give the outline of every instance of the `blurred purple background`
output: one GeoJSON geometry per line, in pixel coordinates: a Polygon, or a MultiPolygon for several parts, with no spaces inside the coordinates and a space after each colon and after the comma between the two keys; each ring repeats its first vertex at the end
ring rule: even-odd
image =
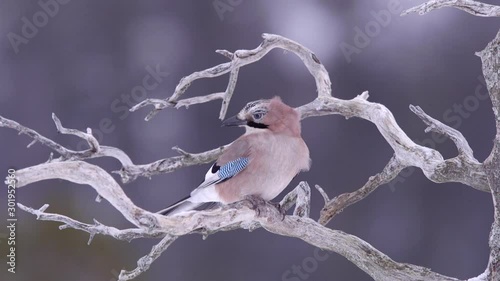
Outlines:
{"type": "MultiPolygon", "coordinates": [[[[102,144],[122,148],[137,165],[176,155],[170,148],[177,145],[190,152],[200,152],[228,143],[242,133],[241,129],[221,128],[218,118],[220,103],[214,102],[178,110],[164,110],[148,123],[143,120],[147,110],[131,113],[125,110],[145,97],[164,98],[170,96],[181,77],[228,60],[213,51],[217,49],[253,49],[261,43],[261,33],[276,33],[297,41],[314,51],[331,75],[333,95],[349,100],[365,90],[370,91],[370,100],[387,106],[408,135],[417,142],[435,147],[446,157],[456,156],[456,150],[451,141],[424,133],[425,126],[408,108],[409,104],[419,105],[430,115],[460,130],[468,140],[478,160],[483,161],[491,151],[494,128],[491,104],[481,83],[481,63],[474,53],[483,49],[498,31],[500,19],[478,18],[454,9],[444,9],[422,16],[399,17],[393,10],[408,8],[423,1],[366,0],[348,1],[266,1],[262,0],[170,1],[39,1],[18,0],[0,2],[0,115],[17,121],[70,148],[84,148],[85,143],[74,137],[57,134],[50,115],[54,111],[66,127],[79,129],[92,128],[102,144]],[[156,67],[163,73],[150,91],[137,92],[144,78],[156,67]]],[[[399,177],[397,181],[381,187],[366,199],[347,209],[330,223],[329,227],[359,236],[397,261],[417,264],[457,278],[469,278],[483,272],[488,260],[488,238],[492,217],[491,196],[461,184],[435,184],[426,179],[419,169],[410,175],[399,177]]],[[[292,272],[294,266],[310,265],[315,248],[299,240],[277,236],[260,229],[252,233],[237,231],[215,234],[204,241],[197,235],[181,238],[136,280],[169,280],[184,281],[207,280],[368,280],[372,279],[341,256],[331,253],[325,261],[315,261],[317,268],[301,275],[292,272]]],[[[17,236],[17,274],[1,269],[0,280],[63,280],[67,281],[114,280],[121,268],[134,269],[138,259],[147,253],[158,240],[138,240],[128,243],[99,236],[87,247],[88,233],[72,230],[58,230],[58,223],[36,221],[34,217],[19,210],[17,236]]],[[[312,170],[296,178],[287,191],[302,180],[321,185],[331,197],[360,188],[369,177],[381,171],[393,152],[372,123],[358,119],[346,120],[339,116],[306,119],[303,123],[303,136],[311,150],[312,170]]],[[[290,53],[274,50],[259,62],[242,68],[228,115],[235,114],[248,101],[280,95],[287,104],[298,106],[315,99],[315,82],[299,59],[290,53]]],[[[50,204],[48,211],[62,213],[86,223],[95,218],[103,224],[124,228],[132,226],[106,202],[96,203],[94,189],[62,181],[53,180],[33,184],[16,192],[18,202],[37,208],[46,203],[50,204]]],[[[138,206],[154,212],[178,200],[197,186],[209,165],[181,169],[174,173],[139,179],[122,187],[138,206]]],[[[28,149],[29,138],[0,127],[0,174],[7,175],[7,168],[19,169],[46,161],[51,150],[38,144],[28,149]]],[[[225,90],[228,75],[214,79],[196,81],[184,97],[203,95],[225,90]]],[[[120,167],[114,159],[89,160],[112,172],[120,167]]],[[[317,219],[323,200],[314,190],[312,216],[317,219]]],[[[0,260],[5,267],[7,245],[0,235],[0,260]]],[[[1,207],[6,205],[6,189],[1,189],[1,207]]],[[[2,207],[0,219],[6,223],[7,210],[2,207]]],[[[3,226],[0,234],[8,233],[3,226]]]]}

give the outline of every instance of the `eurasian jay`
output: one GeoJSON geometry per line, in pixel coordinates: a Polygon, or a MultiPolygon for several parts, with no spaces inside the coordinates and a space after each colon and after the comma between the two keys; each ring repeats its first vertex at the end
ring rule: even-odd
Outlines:
{"type": "Polygon", "coordinates": [[[185,198],[158,213],[171,215],[192,210],[204,204],[213,202],[227,204],[247,199],[252,196],[268,201],[272,200],[281,193],[299,172],[309,170],[310,166],[309,150],[301,136],[300,114],[294,109],[283,103],[279,97],[268,100],[260,100],[249,103],[235,116],[223,121],[222,126],[242,126],[246,127],[246,132],[227,147],[205,175],[204,181],[185,198]]]}

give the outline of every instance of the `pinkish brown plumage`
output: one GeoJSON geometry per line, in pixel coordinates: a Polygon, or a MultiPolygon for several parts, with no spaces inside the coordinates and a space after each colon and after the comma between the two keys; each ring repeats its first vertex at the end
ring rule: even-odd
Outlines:
{"type": "Polygon", "coordinates": [[[192,192],[189,197],[159,212],[173,214],[193,209],[204,203],[211,202],[217,202],[227,204],[242,200],[250,196],[258,196],[265,200],[272,200],[281,193],[299,172],[310,170],[309,149],[301,137],[300,114],[294,109],[283,103],[278,96],[270,100],[261,100],[249,103],[235,116],[223,122],[223,126],[245,126],[246,133],[229,145],[207,173],[204,182],[192,192]]]}

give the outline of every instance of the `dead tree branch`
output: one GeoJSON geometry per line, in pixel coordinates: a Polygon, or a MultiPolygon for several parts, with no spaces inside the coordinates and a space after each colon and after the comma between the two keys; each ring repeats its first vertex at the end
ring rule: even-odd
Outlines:
{"type": "Polygon", "coordinates": [[[445,7],[453,7],[459,9],[476,16],[487,17],[500,17],[500,6],[491,5],[472,0],[432,0],[402,12],[402,16],[412,13],[418,13],[419,15],[423,15],[431,11],[445,7]]]}
{"type": "Polygon", "coordinates": [[[104,179],[110,177],[105,171],[91,164],[77,161],[46,163],[18,171],[19,180],[18,184],[19,188],[36,181],[53,178],[62,178],[77,183],[91,185],[103,198],[107,200],[131,222],[136,225],[138,229],[119,231],[99,224],[95,226],[79,223],[62,215],[45,213],[46,206],[36,210],[20,205],[21,208],[35,215],[40,219],[63,222],[63,229],[69,224],[74,228],[89,232],[91,235],[100,234],[129,239],[147,237],[165,237],[152,250],[149,254],[139,260],[137,268],[131,271],[122,270],[119,280],[131,280],[149,268],[151,264],[177,237],[193,233],[200,233],[207,235],[240,228],[252,230],[258,227],[262,227],[271,232],[280,235],[298,238],[314,246],[341,254],[366,272],[376,280],[457,280],[433,272],[426,268],[408,264],[397,263],[364,241],[356,237],[337,230],[328,229],[308,217],[310,190],[308,184],[302,183],[293,191],[292,197],[295,201],[294,215],[283,218],[280,212],[272,205],[267,203],[259,209],[259,213],[248,207],[243,201],[214,210],[188,213],[173,217],[166,217],[146,211],[136,206],[124,195],[119,195],[122,191],[117,184],[104,179]],[[72,170],[71,176],[67,176],[67,168],[72,170]],[[95,175],[88,180],[89,173],[95,175]],[[130,237],[132,231],[134,236],[130,237]]]}
{"type": "Polygon", "coordinates": [[[349,206],[363,199],[380,186],[389,182],[399,174],[399,173],[404,167],[393,157],[382,171],[376,175],[369,178],[368,182],[362,187],[354,192],[341,194],[330,200],[325,201],[325,205],[321,212],[319,221],[322,225],[326,225],[331,219],[349,206]]]}
{"type": "MultiPolygon", "coordinates": [[[[410,166],[420,167],[428,179],[435,182],[461,182],[479,190],[492,193],[495,210],[495,217],[489,241],[491,252],[488,266],[484,273],[471,280],[498,280],[500,275],[500,182],[500,63],[499,58],[500,34],[482,51],[478,53],[483,63],[483,71],[493,103],[497,130],[494,149],[483,165],[475,159],[471,148],[461,133],[429,116],[420,107],[410,106],[411,110],[429,126],[426,130],[443,134],[453,140],[458,149],[458,156],[447,160],[436,150],[419,145],[412,141],[399,126],[391,112],[383,105],[368,101],[368,91],[350,100],[337,99],[331,95],[331,82],[327,71],[313,52],[296,42],[278,35],[264,34],[262,43],[256,49],[231,51],[217,50],[231,61],[189,75],[181,79],[171,97],[164,99],[148,99],[134,106],[131,111],[150,105],[154,107],[147,116],[147,121],[163,109],[170,107],[179,108],[221,99],[222,103],[219,118],[224,117],[235,89],[240,67],[257,62],[273,49],[280,48],[296,54],[303,62],[315,80],[318,94],[313,101],[296,109],[303,119],[308,117],[338,114],[347,118],[358,117],[372,122],[395,152],[382,172],[370,178],[365,185],[356,191],[338,196],[331,199],[321,187],[315,186],[326,201],[318,223],[310,218],[310,187],[305,181],[284,197],[280,205],[282,210],[287,210],[295,206],[293,214],[285,216],[272,204],[264,202],[257,212],[242,202],[205,211],[194,211],[168,217],[152,213],[136,206],[110,174],[97,166],[82,161],[92,158],[101,157],[114,157],[124,166],[118,172],[125,183],[138,177],[170,172],[183,167],[211,162],[219,156],[224,147],[217,148],[203,153],[193,154],[175,147],[180,156],[163,159],[146,165],[135,165],[125,152],[119,149],[100,145],[88,128],[86,132],[63,127],[59,119],[52,115],[58,132],[77,136],[87,141],[89,149],[81,151],[71,150],[16,122],[0,116],[0,126],[13,129],[34,139],[28,146],[37,141],[60,154],[59,158],[17,171],[17,188],[48,179],[62,179],[91,186],[129,221],[133,224],[135,228],[120,230],[109,226],[105,226],[94,220],[94,224],[83,223],[63,215],[46,213],[47,204],[36,210],[18,203],[19,208],[36,216],[41,220],[62,222],[60,229],[73,228],[90,233],[89,244],[96,234],[108,235],[117,239],[128,241],[138,238],[162,238],[152,250],[138,261],[135,270],[121,272],[119,280],[131,280],[143,272],[180,236],[196,233],[206,236],[217,232],[238,229],[252,230],[260,227],[279,235],[298,238],[312,245],[342,255],[376,280],[458,280],[434,272],[424,267],[396,262],[361,239],[338,230],[327,229],[324,225],[345,208],[363,199],[378,187],[390,181],[404,168],[410,166]],[[191,83],[199,79],[216,77],[230,73],[228,86],[224,92],[186,99],[180,99],[191,83]]],[[[499,16],[498,7],[469,0],[431,1],[402,13],[418,12],[422,14],[441,7],[452,6],[479,16],[499,16]]]]}
{"type": "Polygon", "coordinates": [[[477,54],[482,59],[483,68],[483,72],[492,102],[496,125],[496,135],[494,141],[494,146],[490,155],[484,162],[484,167],[491,190],[494,209],[494,220],[489,238],[490,254],[488,266],[485,272],[486,280],[500,280],[500,60],[499,56],[500,50],[500,30],[493,41],[489,43],[485,49],[477,54]]]}

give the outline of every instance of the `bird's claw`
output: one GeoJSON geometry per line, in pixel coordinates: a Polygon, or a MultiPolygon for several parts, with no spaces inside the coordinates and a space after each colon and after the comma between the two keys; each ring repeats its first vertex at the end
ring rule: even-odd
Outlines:
{"type": "Polygon", "coordinates": [[[251,205],[248,207],[256,212],[258,217],[260,217],[264,210],[266,203],[266,201],[261,198],[257,196],[251,195],[245,197],[245,201],[249,203],[251,205]]]}

